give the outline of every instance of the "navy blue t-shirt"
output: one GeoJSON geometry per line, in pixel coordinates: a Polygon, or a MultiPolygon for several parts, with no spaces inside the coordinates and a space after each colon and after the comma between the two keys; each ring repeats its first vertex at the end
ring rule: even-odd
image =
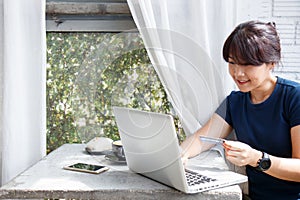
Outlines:
{"type": "MultiPolygon", "coordinates": [[[[217,110],[216,113],[223,117],[228,124],[232,126],[236,133],[238,141],[245,143],[258,150],[266,152],[271,155],[287,158],[292,158],[292,149],[290,129],[295,126],[300,125],[300,84],[292,81],[277,77],[277,82],[274,90],[270,97],[262,103],[256,104],[251,103],[250,93],[244,93],[239,91],[235,91],[231,93],[217,110]],[[224,104],[226,105],[225,110],[224,109],[224,104]]],[[[250,166],[246,166],[246,170],[249,182],[249,193],[251,198],[255,200],[265,199],[292,200],[296,200],[300,199],[300,182],[285,181],[271,176],[263,172],[259,172],[250,166]]]]}

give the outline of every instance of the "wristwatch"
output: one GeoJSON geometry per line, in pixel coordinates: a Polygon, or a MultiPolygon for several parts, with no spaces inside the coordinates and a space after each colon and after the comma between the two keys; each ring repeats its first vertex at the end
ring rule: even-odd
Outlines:
{"type": "Polygon", "coordinates": [[[258,160],[257,165],[257,167],[255,169],[259,171],[264,171],[268,170],[271,166],[271,161],[268,154],[264,152],[262,152],[262,158],[258,160]]]}

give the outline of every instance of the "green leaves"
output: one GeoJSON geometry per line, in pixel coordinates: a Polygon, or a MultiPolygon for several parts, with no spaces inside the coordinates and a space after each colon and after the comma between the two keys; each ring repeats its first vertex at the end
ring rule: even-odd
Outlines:
{"type": "Polygon", "coordinates": [[[106,136],[115,140],[119,139],[119,135],[111,108],[113,106],[126,106],[155,112],[170,113],[171,108],[166,96],[166,94],[148,57],[142,41],[138,33],[48,33],[47,36],[47,151],[50,152],[65,143],[78,143],[87,142],[97,136],[106,136]]]}

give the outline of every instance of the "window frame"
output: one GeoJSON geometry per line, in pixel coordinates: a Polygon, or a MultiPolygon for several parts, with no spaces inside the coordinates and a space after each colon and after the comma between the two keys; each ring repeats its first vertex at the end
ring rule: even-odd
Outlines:
{"type": "Polygon", "coordinates": [[[99,0],[46,0],[46,31],[49,32],[115,32],[119,32],[131,30],[136,30],[136,26],[132,17],[126,0],[105,0],[107,1],[99,0]]]}

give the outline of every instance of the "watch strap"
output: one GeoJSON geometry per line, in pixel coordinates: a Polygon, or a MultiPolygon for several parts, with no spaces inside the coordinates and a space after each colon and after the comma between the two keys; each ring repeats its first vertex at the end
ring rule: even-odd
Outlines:
{"type": "Polygon", "coordinates": [[[258,166],[254,168],[259,171],[264,171],[269,169],[271,165],[271,162],[269,156],[266,152],[262,152],[262,158],[258,160],[257,165],[258,166]]]}

